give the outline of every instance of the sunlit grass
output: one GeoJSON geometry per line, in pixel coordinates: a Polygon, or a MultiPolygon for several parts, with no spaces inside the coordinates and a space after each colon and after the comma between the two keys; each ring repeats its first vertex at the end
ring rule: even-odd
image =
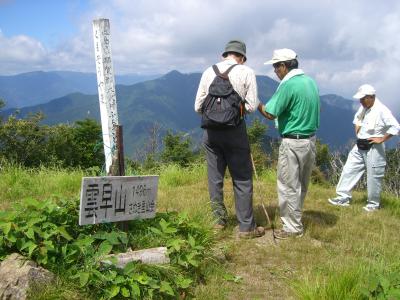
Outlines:
{"type": "Polygon", "coordinates": [[[293,284],[293,289],[298,298],[308,300],[352,299],[361,299],[360,291],[360,280],[362,276],[363,266],[352,266],[345,269],[346,270],[329,269],[326,275],[322,274],[315,274],[312,278],[304,277],[302,281],[298,281],[293,284]]]}
{"type": "Polygon", "coordinates": [[[6,163],[1,165],[0,194],[0,207],[4,208],[27,197],[39,199],[44,198],[53,198],[62,197],[66,198],[75,197],[79,197],[79,191],[81,184],[81,180],[84,173],[80,170],[66,170],[55,167],[53,168],[45,168],[27,169],[20,166],[6,163]]]}
{"type": "Polygon", "coordinates": [[[167,187],[179,187],[198,184],[206,178],[206,169],[205,165],[195,165],[190,168],[184,168],[178,165],[173,164],[171,165],[166,165],[160,168],[159,172],[160,176],[160,188],[167,187]]]}
{"type": "MultiPolygon", "coordinates": [[[[222,250],[227,258],[227,262],[218,267],[208,269],[204,283],[196,288],[195,296],[199,299],[360,299],[360,289],[364,286],[368,276],[394,270],[396,262],[400,261],[400,221],[400,202],[398,198],[385,194],[381,197],[383,209],[369,214],[362,209],[366,202],[366,191],[357,191],[353,193],[353,201],[351,207],[336,207],[329,204],[326,200],[336,194],[333,186],[328,188],[311,184],[304,205],[303,220],[305,227],[304,238],[274,243],[269,230],[264,238],[252,240],[238,240],[235,233],[236,220],[231,179],[227,173],[224,188],[225,203],[230,217],[227,229],[216,235],[215,248],[222,250]],[[227,281],[223,276],[228,273],[243,278],[237,282],[227,281]]],[[[160,175],[157,204],[157,211],[186,211],[192,219],[200,222],[206,227],[211,227],[213,223],[209,202],[206,167],[203,163],[187,168],[183,168],[176,165],[168,165],[159,168],[150,175],[160,175]]],[[[2,166],[0,180],[0,207],[5,207],[25,197],[30,197],[39,199],[60,197],[79,198],[81,179],[85,172],[78,170],[65,170],[54,168],[45,168],[29,170],[17,166],[7,165],[2,166]]],[[[274,170],[266,170],[258,174],[258,178],[254,180],[254,209],[257,223],[270,227],[260,205],[264,203],[272,221],[279,227],[279,213],[276,188],[276,174],[274,170]]]]}

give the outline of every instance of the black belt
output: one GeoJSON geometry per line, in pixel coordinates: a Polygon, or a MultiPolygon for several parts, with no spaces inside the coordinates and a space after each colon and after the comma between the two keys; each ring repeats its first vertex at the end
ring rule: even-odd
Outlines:
{"type": "Polygon", "coordinates": [[[282,138],[297,139],[307,139],[312,137],[316,134],[314,132],[313,134],[307,135],[291,134],[285,134],[281,135],[282,138]]]}

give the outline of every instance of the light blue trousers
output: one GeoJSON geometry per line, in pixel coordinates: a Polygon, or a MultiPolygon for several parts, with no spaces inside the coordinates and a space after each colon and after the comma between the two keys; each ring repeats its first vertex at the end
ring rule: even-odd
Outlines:
{"type": "Polygon", "coordinates": [[[351,199],[351,191],[360,179],[365,171],[367,171],[368,204],[372,206],[379,207],[380,205],[380,197],[382,182],[384,175],[386,165],[385,146],[382,142],[381,144],[373,144],[370,150],[359,150],[356,144],[349,153],[349,154],[345,165],[341,174],[341,176],[336,188],[337,197],[351,199]]]}

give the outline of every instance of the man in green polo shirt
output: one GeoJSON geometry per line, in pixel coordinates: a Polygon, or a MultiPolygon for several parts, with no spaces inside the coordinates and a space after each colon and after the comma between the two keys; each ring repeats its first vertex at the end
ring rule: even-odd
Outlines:
{"type": "Polygon", "coordinates": [[[311,172],[315,162],[316,149],[315,142],[315,132],[319,126],[320,108],[320,103],[318,89],[314,80],[306,75],[298,66],[297,55],[292,49],[279,49],[274,51],[273,58],[264,64],[273,64],[275,73],[281,81],[275,93],[265,106],[260,104],[258,109],[265,117],[276,122],[282,141],[280,146],[277,170],[277,185],[281,219],[283,224],[283,229],[275,232],[275,237],[279,239],[286,239],[293,236],[298,237],[303,235],[303,225],[301,221],[303,204],[307,191],[311,172]]]}

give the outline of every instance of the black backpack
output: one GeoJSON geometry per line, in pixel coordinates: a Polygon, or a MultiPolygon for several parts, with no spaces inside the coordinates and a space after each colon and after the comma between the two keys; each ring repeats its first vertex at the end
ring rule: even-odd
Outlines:
{"type": "Polygon", "coordinates": [[[202,113],[201,128],[206,129],[229,129],[237,126],[243,121],[244,101],[240,96],[233,88],[228,76],[229,73],[237,64],[230,66],[224,73],[221,73],[215,64],[212,67],[217,76],[214,79],[209,88],[209,92],[202,106],[202,113]]]}

